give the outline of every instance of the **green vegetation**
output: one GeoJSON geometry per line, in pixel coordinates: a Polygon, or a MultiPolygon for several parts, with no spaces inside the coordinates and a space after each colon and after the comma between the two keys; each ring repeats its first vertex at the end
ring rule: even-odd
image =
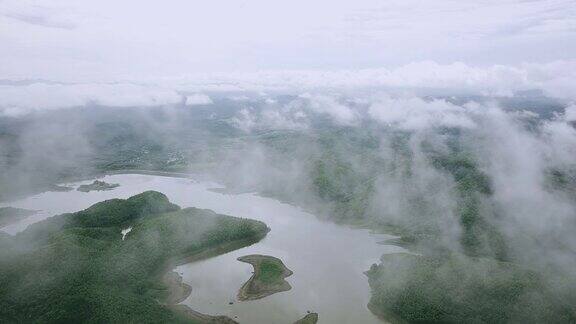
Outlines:
{"type": "Polygon", "coordinates": [[[33,214],[37,212],[29,210],[24,209],[9,207],[0,207],[0,228],[16,222],[33,214]]]}
{"type": "Polygon", "coordinates": [[[254,268],[254,272],[250,279],[242,286],[238,294],[238,300],[251,300],[260,299],[278,292],[286,291],[291,289],[290,284],[284,279],[292,275],[292,271],[287,268],[280,259],[271,256],[257,255],[249,255],[247,256],[239,257],[238,260],[243,262],[250,263],[254,268]]]}
{"type": "Polygon", "coordinates": [[[482,211],[481,208],[482,200],[492,193],[491,185],[487,176],[481,172],[470,154],[465,154],[461,149],[455,148],[449,154],[441,155],[434,155],[432,158],[433,165],[438,169],[449,173],[453,178],[456,184],[455,188],[457,196],[457,209],[456,211],[460,218],[461,227],[463,231],[460,242],[466,254],[470,256],[479,256],[494,257],[499,260],[507,260],[507,253],[503,236],[486,218],[481,215],[482,211]]]}
{"type": "Polygon", "coordinates": [[[385,167],[379,157],[373,153],[380,147],[377,135],[370,130],[347,129],[331,129],[323,130],[316,138],[316,147],[319,153],[313,156],[313,161],[308,171],[311,180],[310,187],[323,203],[331,207],[329,211],[324,211],[334,221],[345,223],[352,223],[360,219],[367,219],[369,215],[369,208],[370,202],[375,192],[374,186],[376,177],[385,167]]]}
{"type": "Polygon", "coordinates": [[[104,191],[111,190],[119,186],[119,184],[109,184],[103,181],[96,180],[91,183],[92,184],[84,185],[80,185],[77,190],[82,192],[99,191],[104,191]]]}
{"type": "Polygon", "coordinates": [[[383,255],[381,265],[374,265],[367,273],[372,291],[372,296],[369,307],[373,312],[392,322],[488,323],[571,323],[576,321],[575,306],[565,300],[558,299],[549,289],[541,277],[535,273],[508,262],[501,262],[486,258],[471,258],[460,255],[455,255],[442,259],[405,254],[383,255]]]}
{"type": "Polygon", "coordinates": [[[165,273],[181,260],[226,245],[234,244],[238,248],[260,240],[269,230],[262,222],[215,214],[211,211],[193,208],[182,209],[170,203],[164,194],[156,192],[145,192],[125,200],[115,199],[102,202],[80,212],[55,216],[35,224],[13,237],[2,236],[0,252],[0,322],[8,323],[25,322],[60,323],[66,322],[119,323],[155,323],[202,322],[202,318],[187,310],[179,311],[158,301],[168,301],[170,294],[167,286],[162,279],[165,273]],[[122,240],[121,230],[128,225],[134,229],[122,240]]]}
{"type": "Polygon", "coordinates": [[[260,268],[259,275],[258,279],[263,283],[268,284],[276,283],[283,280],[282,276],[284,272],[284,267],[277,262],[265,259],[259,265],[259,270],[260,268]]]}
{"type": "MultiPolygon", "coordinates": [[[[576,321],[575,294],[571,289],[558,287],[574,287],[574,278],[564,278],[552,272],[547,273],[535,272],[526,265],[517,263],[511,241],[496,225],[501,217],[490,202],[492,191],[491,179],[484,173],[474,153],[463,143],[465,135],[446,129],[445,136],[446,147],[440,150],[426,140],[420,142],[423,157],[429,168],[428,174],[436,174],[445,179],[450,179],[449,184],[453,214],[458,224],[459,242],[453,242],[442,236],[449,232],[443,214],[447,209],[435,209],[431,196],[435,189],[419,191],[411,187],[418,181],[410,182],[416,171],[421,171],[424,166],[416,164],[408,135],[401,132],[390,132],[385,136],[394,152],[391,159],[381,161],[373,148],[358,144],[353,147],[334,133],[331,141],[345,148],[332,153],[333,148],[325,148],[326,153],[310,169],[313,192],[334,208],[325,213],[336,221],[365,227],[400,236],[382,243],[402,246],[421,255],[398,255],[385,257],[367,273],[372,291],[370,310],[388,321],[401,322],[572,322],[576,321]],[[394,191],[407,190],[401,197],[395,197],[393,203],[404,200],[406,204],[402,206],[402,217],[382,214],[380,210],[370,208],[371,202],[377,201],[374,181],[380,174],[385,181],[397,181],[394,191]]],[[[566,189],[569,177],[556,171],[551,176],[555,188],[566,189]]],[[[346,134],[347,137],[360,136],[358,132],[350,131],[357,135],[346,134]]]]}
{"type": "Polygon", "coordinates": [[[301,319],[295,322],[294,324],[316,324],[318,321],[319,317],[317,313],[309,313],[301,319]]]}
{"type": "MultiPolygon", "coordinates": [[[[500,225],[506,213],[492,201],[493,182],[481,164],[494,158],[480,155],[476,145],[484,140],[462,129],[428,129],[418,134],[365,121],[358,127],[340,127],[325,119],[311,119],[310,130],[266,130],[245,134],[226,123],[242,108],[220,103],[208,111],[180,109],[168,112],[152,109],[143,114],[141,109],[102,109],[55,112],[50,120],[22,119],[0,123],[0,200],[11,199],[28,193],[54,189],[53,184],[100,174],[112,170],[137,169],[179,171],[192,164],[195,171],[223,169],[223,177],[237,192],[258,191],[301,206],[334,221],[400,236],[385,243],[400,245],[422,256],[388,257],[369,271],[373,297],[369,309],[394,321],[450,321],[479,322],[526,320],[572,321],[561,301],[574,304],[574,280],[565,281],[554,274],[534,272],[526,260],[524,246],[517,244],[521,223],[510,238],[500,225]],[[28,131],[47,125],[66,126],[80,120],[81,129],[66,138],[83,138],[88,142],[49,147],[48,153],[27,147],[44,136],[28,131]],[[237,164],[250,160],[254,147],[259,151],[257,163],[262,162],[261,175],[246,177],[246,168],[236,168],[237,164]],[[85,145],[91,149],[83,155],[71,154],[85,145]],[[219,164],[231,156],[239,157],[228,166],[219,164]],[[234,179],[248,179],[248,183],[234,187],[234,179]],[[532,301],[546,298],[541,308],[532,301]],[[439,206],[434,199],[450,203],[439,206]],[[232,177],[233,170],[243,173],[232,177]],[[444,196],[434,196],[439,190],[444,196]],[[392,276],[404,272],[405,276],[392,276]]],[[[24,268],[31,262],[41,274],[39,286],[46,291],[64,289],[51,281],[68,264],[73,274],[90,265],[116,261],[110,269],[135,267],[135,281],[148,276],[150,265],[142,266],[145,276],[129,261],[119,261],[127,252],[118,247],[121,227],[136,226],[125,238],[124,250],[142,235],[155,236],[164,223],[155,223],[159,213],[172,212],[171,223],[178,223],[180,212],[169,205],[157,212],[130,212],[134,207],[117,201],[101,209],[98,205],[78,216],[61,216],[31,227],[14,239],[0,232],[2,283],[11,281],[3,277],[12,259],[24,268]],[[41,270],[50,260],[73,259],[54,270],[41,270]],[[147,233],[145,222],[156,230],[147,233]],[[121,257],[114,257],[111,249],[121,257]]],[[[576,173],[572,164],[547,169],[543,181],[549,193],[572,200],[576,199],[576,173]]],[[[23,288],[18,299],[3,299],[0,314],[9,314],[11,307],[24,307],[21,300],[39,301],[23,288]]],[[[137,290],[138,295],[155,296],[157,280],[121,291],[137,290]]],[[[202,248],[182,237],[175,245],[191,245],[182,255],[202,248]]],[[[279,268],[272,266],[263,272],[265,280],[276,278],[279,268]]],[[[133,255],[143,256],[157,248],[133,247],[133,255]]],[[[555,256],[543,256],[548,267],[559,263],[555,256]]],[[[169,228],[170,236],[179,237],[179,228],[169,228]]],[[[561,236],[557,245],[570,247],[561,236]]],[[[204,246],[217,243],[203,241],[204,246]]]]}

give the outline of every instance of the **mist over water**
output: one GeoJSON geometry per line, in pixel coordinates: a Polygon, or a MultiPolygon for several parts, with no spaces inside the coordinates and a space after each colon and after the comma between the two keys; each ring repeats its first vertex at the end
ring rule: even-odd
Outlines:
{"type": "MultiPolygon", "coordinates": [[[[538,274],[555,296],[571,296],[576,243],[572,235],[576,226],[576,159],[576,107],[567,102],[539,96],[486,97],[430,96],[385,91],[315,90],[302,93],[269,94],[263,93],[213,93],[195,106],[181,104],[144,108],[92,107],[57,110],[48,115],[38,112],[18,117],[3,117],[2,122],[13,125],[4,132],[14,140],[2,147],[4,200],[51,189],[51,185],[85,179],[110,171],[132,169],[189,172],[224,183],[231,196],[186,189],[179,180],[150,180],[176,204],[212,209],[217,212],[261,220],[273,229],[268,238],[257,245],[176,269],[193,288],[193,294],[184,302],[195,310],[212,315],[223,314],[249,322],[298,320],[308,310],[320,312],[321,323],[349,315],[351,321],[378,321],[366,307],[370,300],[370,291],[364,272],[384,254],[405,249],[382,245],[365,231],[352,230],[332,223],[352,224],[401,236],[414,253],[439,258],[455,258],[464,271],[475,271],[481,259],[520,265],[538,274]],[[254,302],[228,304],[249,275],[250,267],[234,260],[239,256],[254,253],[269,254],[281,258],[296,275],[288,279],[295,289],[254,302]],[[298,206],[312,214],[253,195],[249,191],[298,206]]],[[[109,197],[129,196],[149,187],[146,181],[131,187],[123,182],[133,176],[115,176],[103,178],[122,183],[119,190],[89,194],[50,192],[42,194],[41,205],[34,197],[4,205],[42,210],[24,221],[2,229],[10,234],[23,229],[27,224],[55,214],[74,211],[109,197]],[[64,205],[59,200],[64,194],[76,197],[64,205]]],[[[399,271],[392,280],[399,285],[410,280],[399,271]]]]}
{"type": "Polygon", "coordinates": [[[576,3],[572,0],[445,0],[265,1],[152,1],[0,0],[0,322],[155,322],[294,323],[354,323],[576,323],[576,55],[576,3]],[[271,255],[250,257],[255,275],[245,287],[252,266],[235,259],[251,252],[271,255]],[[210,258],[178,266],[172,262],[215,254],[210,258]]]}
{"type": "MultiPolygon", "coordinates": [[[[85,175],[112,168],[181,169],[214,174],[222,181],[238,189],[282,194],[282,199],[295,200],[331,211],[323,206],[331,204],[325,193],[314,192],[314,181],[310,176],[318,160],[326,158],[348,171],[330,176],[341,177],[345,187],[334,189],[331,194],[347,196],[368,190],[358,217],[402,224],[423,221],[441,232],[443,244],[460,251],[459,241],[462,234],[457,215],[458,192],[456,188],[459,174],[442,163],[447,159],[465,160],[486,183],[488,192],[479,194],[478,210],[489,223],[513,241],[515,257],[538,263],[556,262],[563,268],[571,266],[574,243],[569,234],[574,223],[574,161],[576,142],[574,106],[559,103],[524,109],[522,101],[531,102],[533,98],[522,98],[511,104],[500,99],[438,98],[382,94],[339,95],[333,91],[298,95],[253,97],[238,101],[239,95],[224,97],[213,96],[213,102],[194,108],[183,106],[156,108],[96,108],[30,115],[14,120],[14,125],[3,130],[15,139],[2,147],[5,183],[14,188],[30,189],[36,184],[52,180],[85,175]],[[565,248],[549,254],[555,261],[544,261],[541,249],[557,246],[560,241],[565,248]],[[526,242],[527,237],[539,236],[537,241],[526,242]]],[[[8,124],[14,119],[3,119],[8,124]]]]}
{"type": "MultiPolygon", "coordinates": [[[[328,323],[340,320],[348,322],[379,323],[366,307],[369,297],[369,289],[363,272],[384,253],[399,252],[402,248],[377,244],[390,236],[370,234],[368,230],[353,229],[318,220],[315,216],[289,205],[251,193],[236,195],[218,193],[211,190],[220,186],[215,182],[198,182],[190,179],[145,175],[129,174],[103,177],[103,181],[121,184],[113,191],[84,193],[76,191],[40,194],[11,204],[20,208],[43,210],[42,212],[16,224],[3,228],[6,233],[15,234],[29,225],[52,215],[83,209],[99,201],[114,198],[127,198],[142,191],[153,190],[165,193],[171,201],[183,207],[208,208],[219,213],[264,221],[272,230],[263,241],[242,249],[206,260],[182,265],[175,269],[192,288],[192,294],[184,303],[203,313],[214,315],[225,315],[245,323],[260,322],[291,323],[299,319],[308,311],[322,312],[323,317],[321,322],[328,323]],[[252,270],[250,266],[235,260],[241,256],[251,254],[276,255],[295,273],[288,279],[293,289],[256,301],[239,302],[235,299],[241,286],[250,277],[252,270]]],[[[69,184],[75,187],[83,182],[69,184]]]]}

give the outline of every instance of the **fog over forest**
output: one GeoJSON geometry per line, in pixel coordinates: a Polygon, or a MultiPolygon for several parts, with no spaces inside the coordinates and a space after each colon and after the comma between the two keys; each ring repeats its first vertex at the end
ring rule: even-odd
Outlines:
{"type": "Polygon", "coordinates": [[[0,0],[0,148],[0,323],[48,322],[333,323],[576,323],[576,85],[576,5],[570,1],[421,1],[295,2],[272,5],[265,1],[144,3],[0,0]]]}

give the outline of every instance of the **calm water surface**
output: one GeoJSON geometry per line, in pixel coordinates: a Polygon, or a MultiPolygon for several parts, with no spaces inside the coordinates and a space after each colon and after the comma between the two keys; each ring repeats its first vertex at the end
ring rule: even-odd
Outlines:
{"type": "MultiPolygon", "coordinates": [[[[121,174],[103,177],[104,182],[119,183],[120,187],[111,191],[91,192],[48,192],[3,205],[38,210],[36,214],[1,230],[13,234],[24,229],[30,224],[55,214],[78,211],[102,200],[114,198],[126,198],[147,190],[162,191],[173,202],[183,207],[207,208],[223,214],[260,220],[266,223],[271,229],[266,238],[254,245],[203,261],[181,265],[175,269],[192,288],[192,293],[183,303],[200,312],[213,315],[226,315],[242,323],[292,323],[310,311],[319,313],[319,323],[382,323],[366,308],[370,295],[369,287],[364,273],[382,254],[403,251],[400,247],[380,245],[376,243],[391,236],[371,234],[368,230],[355,229],[319,220],[314,216],[296,207],[254,194],[242,194],[232,195],[215,192],[209,189],[222,187],[212,182],[198,182],[191,179],[149,175],[121,174]],[[237,291],[252,274],[252,265],[237,261],[236,258],[248,254],[265,254],[280,258],[295,273],[287,279],[293,288],[289,291],[275,294],[260,300],[239,302],[236,298],[237,291]]],[[[70,184],[74,187],[93,182],[91,180],[70,184]]]]}

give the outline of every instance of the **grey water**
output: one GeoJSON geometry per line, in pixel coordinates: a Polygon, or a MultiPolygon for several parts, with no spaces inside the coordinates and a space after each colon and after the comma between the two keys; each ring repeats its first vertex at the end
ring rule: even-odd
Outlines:
{"type": "MultiPolygon", "coordinates": [[[[182,303],[199,312],[212,315],[225,315],[241,323],[291,323],[303,317],[309,311],[319,313],[319,323],[382,323],[366,308],[370,298],[370,290],[364,272],[384,254],[405,251],[400,247],[377,244],[382,240],[393,237],[324,221],[297,207],[252,193],[236,194],[227,194],[210,190],[223,187],[214,182],[155,175],[131,174],[115,174],[101,179],[109,183],[119,183],[120,187],[107,191],[80,192],[75,190],[67,192],[47,192],[3,205],[36,210],[40,212],[21,221],[0,229],[12,235],[23,230],[30,224],[56,214],[78,211],[100,201],[113,198],[126,198],[147,190],[155,190],[166,194],[171,201],[183,207],[194,207],[211,209],[218,213],[260,220],[272,229],[263,240],[253,245],[205,260],[181,265],[175,269],[192,288],[192,294],[182,303]],[[287,279],[293,289],[253,301],[237,301],[236,296],[241,286],[251,276],[252,266],[235,259],[247,254],[263,254],[279,257],[294,274],[287,279]]],[[[93,182],[89,181],[65,184],[75,187],[93,182]]]]}

